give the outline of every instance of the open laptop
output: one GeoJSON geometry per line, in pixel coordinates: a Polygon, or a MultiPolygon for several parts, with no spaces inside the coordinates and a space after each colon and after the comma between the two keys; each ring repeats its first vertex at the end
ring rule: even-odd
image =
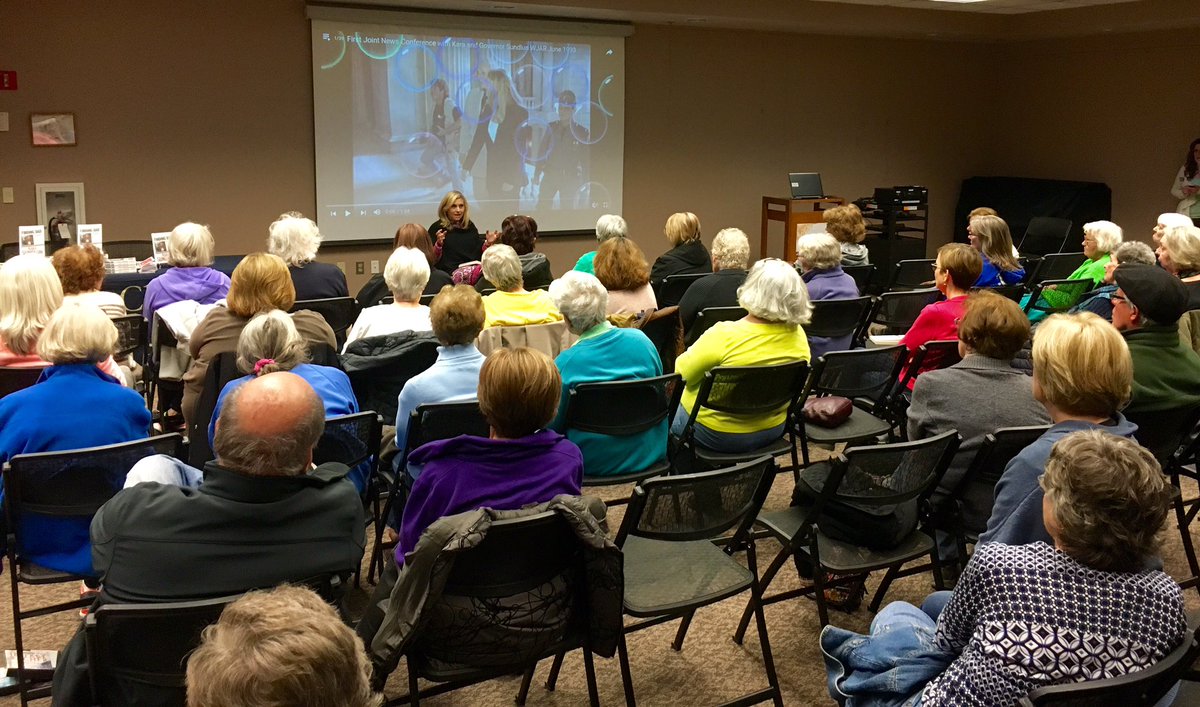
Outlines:
{"type": "Polygon", "coordinates": [[[789,180],[791,191],[791,198],[796,199],[817,199],[825,197],[822,185],[821,177],[819,173],[789,173],[789,180]]]}

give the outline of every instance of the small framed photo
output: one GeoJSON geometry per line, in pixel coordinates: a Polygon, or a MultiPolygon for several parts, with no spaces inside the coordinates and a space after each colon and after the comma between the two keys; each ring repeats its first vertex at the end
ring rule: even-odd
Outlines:
{"type": "Polygon", "coordinates": [[[31,137],[33,146],[75,146],[76,142],[75,114],[67,112],[57,113],[31,113],[31,137]]]}
{"type": "Polygon", "coordinates": [[[82,223],[87,224],[85,208],[84,183],[37,183],[36,190],[38,223],[46,227],[48,241],[53,244],[76,243],[76,225],[82,223]]]}

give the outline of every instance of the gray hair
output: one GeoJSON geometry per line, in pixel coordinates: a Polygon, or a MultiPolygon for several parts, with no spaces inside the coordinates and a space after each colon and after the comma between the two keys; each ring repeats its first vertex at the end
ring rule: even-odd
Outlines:
{"type": "Polygon", "coordinates": [[[748,236],[739,228],[726,228],[721,230],[715,235],[711,250],[711,254],[716,270],[729,269],[746,269],[749,263],[750,251],[748,236]]]}
{"type": "Polygon", "coordinates": [[[227,396],[219,415],[213,448],[218,460],[225,468],[252,476],[300,476],[307,472],[311,452],[323,433],[325,424],[323,403],[309,386],[303,418],[285,432],[264,436],[253,434],[243,429],[241,417],[240,400],[249,384],[236,389],[227,396]]]}
{"type": "Polygon", "coordinates": [[[314,260],[318,251],[322,237],[315,222],[294,212],[287,212],[269,226],[268,247],[269,252],[280,257],[290,266],[300,266],[314,260]]]}
{"type": "Polygon", "coordinates": [[[242,372],[260,375],[278,371],[289,371],[310,359],[307,344],[296,328],[291,316],[280,310],[273,310],[254,316],[242,330],[237,347],[237,366],[242,372]],[[256,371],[257,363],[269,358],[273,363],[265,364],[256,371]]]}
{"type": "Polygon", "coordinates": [[[98,363],[110,357],[116,349],[119,337],[118,331],[107,315],[98,307],[86,304],[72,303],[60,307],[50,318],[38,341],[38,356],[54,365],[74,363],[98,363]]]}
{"type": "Polygon", "coordinates": [[[1191,218],[1188,215],[1175,212],[1167,212],[1161,214],[1157,217],[1156,224],[1161,225],[1166,229],[1182,226],[1188,226],[1193,225],[1191,218]]]}
{"type": "Polygon", "coordinates": [[[202,267],[211,265],[214,258],[215,242],[210,230],[207,226],[191,222],[185,222],[176,226],[170,234],[167,245],[169,262],[175,267],[202,267]]]}
{"type": "Polygon", "coordinates": [[[1200,270],[1200,228],[1190,225],[1169,227],[1161,237],[1161,247],[1167,251],[1172,261],[1183,270],[1188,271],[1200,270]]]}
{"type": "Polygon", "coordinates": [[[842,257],[841,244],[831,235],[827,233],[805,233],[797,242],[797,257],[803,269],[808,270],[827,270],[839,265],[842,257]]]}
{"type": "Polygon", "coordinates": [[[503,244],[494,244],[484,251],[482,257],[482,275],[500,291],[513,291],[523,286],[523,278],[521,261],[515,250],[510,246],[503,244]]]}
{"type": "Polygon", "coordinates": [[[430,279],[430,268],[428,260],[421,250],[402,246],[395,249],[387,261],[384,271],[384,281],[397,302],[417,302],[430,279]]]}
{"type": "Polygon", "coordinates": [[[1139,263],[1153,266],[1156,262],[1156,257],[1152,248],[1146,243],[1139,241],[1122,242],[1111,252],[1112,256],[1119,264],[1134,263],[1139,263]]]}
{"type": "Polygon", "coordinates": [[[779,259],[769,258],[758,261],[751,269],[744,283],[738,290],[738,302],[749,314],[762,320],[796,326],[810,322],[812,309],[806,287],[793,266],[779,259]]]}
{"type": "Polygon", "coordinates": [[[626,220],[622,216],[614,214],[604,214],[597,220],[595,229],[597,242],[602,242],[611,238],[618,237],[627,237],[628,231],[626,220]]]}
{"type": "Polygon", "coordinates": [[[1123,231],[1120,226],[1110,221],[1103,220],[1086,223],[1083,227],[1084,234],[1093,236],[1096,242],[1096,249],[1101,253],[1110,253],[1123,241],[1123,231]]]}
{"type": "Polygon", "coordinates": [[[550,284],[549,292],[557,307],[564,317],[571,332],[575,334],[582,334],[606,320],[608,296],[606,288],[594,275],[572,270],[550,284]]]}

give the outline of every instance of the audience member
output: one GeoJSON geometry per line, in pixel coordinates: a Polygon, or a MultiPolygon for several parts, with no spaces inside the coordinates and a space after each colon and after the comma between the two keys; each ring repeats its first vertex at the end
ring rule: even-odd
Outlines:
{"type": "Polygon", "coordinates": [[[649,266],[643,253],[636,243],[627,237],[610,238],[600,245],[594,261],[595,275],[608,292],[607,302],[608,314],[635,314],[658,307],[656,295],[650,284],[649,266]]]}
{"type": "Polygon", "coordinates": [[[1138,263],[1152,265],[1156,262],[1153,250],[1146,244],[1139,241],[1123,242],[1111,252],[1109,261],[1105,266],[1102,284],[1069,310],[1069,313],[1084,311],[1091,312],[1104,319],[1111,320],[1112,312],[1112,295],[1118,290],[1112,275],[1120,263],[1138,263]]]}
{"type": "Polygon", "coordinates": [[[688,287],[679,303],[679,312],[684,333],[690,331],[700,311],[712,307],[737,307],[737,290],[744,282],[748,272],[750,253],[748,238],[744,232],[736,228],[726,228],[718,232],[714,237],[711,253],[713,273],[697,280],[688,287]]]}
{"type": "Polygon", "coordinates": [[[517,326],[539,324],[562,320],[562,316],[556,309],[550,296],[545,290],[526,291],[524,287],[520,260],[512,246],[497,244],[490,247],[484,252],[482,264],[484,276],[497,286],[497,291],[483,297],[486,315],[484,327],[501,326],[517,326]]]}
{"type": "MultiPolygon", "coordinates": [[[[429,278],[422,295],[435,295],[445,286],[454,285],[449,274],[437,268],[432,242],[425,228],[413,223],[408,223],[399,227],[394,235],[392,247],[393,251],[400,247],[416,248],[424,254],[430,267],[429,278]]],[[[382,272],[371,276],[355,297],[361,310],[380,304],[383,298],[391,294],[382,272]]]]}
{"type": "Polygon", "coordinates": [[[1172,212],[1168,212],[1159,215],[1152,233],[1152,238],[1155,249],[1160,245],[1162,237],[1167,230],[1176,227],[1194,225],[1189,217],[1183,214],[1172,212]]]}
{"type": "Polygon", "coordinates": [[[160,274],[147,284],[144,297],[142,313],[145,319],[153,324],[155,310],[172,303],[185,300],[195,301],[201,304],[212,304],[225,297],[230,289],[230,277],[212,268],[215,245],[213,237],[207,226],[185,221],[174,228],[167,242],[167,259],[172,268],[160,274]]]}
{"type": "Polygon", "coordinates": [[[571,388],[580,383],[633,380],[662,376],[662,364],[653,344],[640,329],[615,327],[606,320],[608,292],[596,277],[571,270],[551,285],[550,292],[568,327],[579,339],[573,346],[559,354],[555,361],[562,379],[562,390],[557,413],[548,428],[563,433],[582,450],[586,474],[596,476],[629,473],[646,469],[664,460],[667,452],[667,422],[635,435],[616,437],[578,430],[568,426],[566,415],[571,388]]]}
{"type": "Polygon", "coordinates": [[[333,264],[319,262],[315,260],[322,238],[317,226],[312,220],[293,211],[282,215],[269,226],[268,252],[282,258],[287,265],[295,288],[297,300],[306,300],[349,297],[345,274],[333,264]]]}
{"type": "Polygon", "coordinates": [[[859,206],[848,204],[827,209],[821,213],[827,232],[839,242],[841,255],[840,265],[845,266],[856,266],[869,265],[869,251],[863,243],[866,235],[866,224],[859,206]]]}
{"type": "Polygon", "coordinates": [[[108,317],[127,316],[127,308],[120,294],[101,290],[105,274],[105,255],[92,245],[79,246],[75,245],[65,247],[55,252],[52,257],[52,264],[57,273],[64,292],[64,303],[85,303],[100,307],[108,317]]]}
{"type": "MultiPolygon", "coordinates": [[[[141,483],[120,491],[99,510],[90,526],[94,564],[103,586],[94,608],[109,603],[167,602],[230,595],[287,582],[316,582],[335,575],[345,580],[360,565],[365,539],[363,505],[342,464],[332,463],[312,467],[313,450],[324,429],[324,407],[312,388],[294,373],[277,372],[249,381],[226,398],[216,427],[215,458],[204,467],[204,484],[197,489],[161,483],[141,483]]],[[[55,704],[91,705],[82,630],[67,645],[54,677],[55,704]]]]}
{"type": "Polygon", "coordinates": [[[1018,262],[1009,227],[1006,222],[998,216],[982,215],[971,219],[968,231],[968,236],[971,247],[980,252],[982,257],[982,264],[980,273],[973,285],[977,287],[994,287],[1019,284],[1025,279],[1025,271],[1018,262]]]}
{"type": "Polygon", "coordinates": [[[871,636],[864,637],[830,626],[820,636],[828,670],[830,694],[841,703],[858,704],[985,705],[1010,705],[1037,686],[1113,678],[1142,670],[1162,659],[1184,640],[1187,625],[1180,588],[1162,570],[1145,568],[1158,549],[1157,536],[1165,520],[1171,488],[1151,454],[1133,442],[1095,430],[1074,432],[1053,445],[1040,484],[1045,499],[1038,506],[1050,539],[1026,544],[979,544],[955,591],[932,594],[921,608],[894,601],[872,621],[871,636]]]}
{"type": "Polygon", "coordinates": [[[1114,276],[1118,289],[1112,297],[1113,304],[1112,323],[1124,338],[1133,361],[1132,397],[1123,412],[1130,415],[1153,412],[1177,411],[1200,404],[1200,356],[1180,340],[1178,321],[1187,308],[1188,289],[1171,274],[1153,265],[1127,264],[1116,269],[1114,276]]]}
{"type": "MultiPolygon", "coordinates": [[[[1089,291],[1100,285],[1104,278],[1105,268],[1111,260],[1111,253],[1122,241],[1123,233],[1120,227],[1109,221],[1098,221],[1085,224],[1083,246],[1086,259],[1083,264],[1069,275],[1067,279],[1090,281],[1087,287],[1089,291]]],[[[1042,290],[1038,304],[1041,307],[1063,308],[1071,305],[1073,301],[1082,298],[1077,296],[1077,290],[1061,291],[1052,286],[1042,290]]],[[[1046,310],[1035,308],[1028,315],[1031,321],[1036,322],[1046,317],[1046,310]]]]}
{"type": "Polygon", "coordinates": [[[262,707],[266,705],[318,707],[376,707],[383,701],[370,687],[370,662],[355,632],[343,622],[335,610],[309,589],[284,584],[271,590],[249,592],[225,608],[218,622],[204,630],[200,646],[190,655],[187,665],[187,707],[262,707]]]}
{"type": "MultiPolygon", "coordinates": [[[[545,254],[534,250],[537,240],[537,223],[533,218],[523,215],[513,215],[507,217],[502,221],[500,234],[498,242],[513,247],[521,262],[523,282],[527,288],[545,288],[553,279],[549,262],[545,254]]],[[[485,277],[479,277],[475,283],[476,290],[482,292],[496,287],[485,277]]]]}
{"type": "Polygon", "coordinates": [[[438,268],[449,274],[466,262],[479,260],[484,246],[484,236],[480,235],[475,225],[469,217],[469,207],[462,192],[458,191],[450,191],[443,198],[438,207],[438,220],[431,224],[427,230],[429,236],[433,241],[438,268]]]}
{"type": "Polygon", "coordinates": [[[428,262],[423,253],[414,248],[401,247],[394,249],[385,266],[384,273],[385,281],[395,300],[389,304],[381,304],[363,309],[349,331],[343,351],[355,340],[375,336],[390,334],[401,331],[427,331],[431,329],[429,307],[420,303],[421,296],[428,281],[430,272],[428,262]]]}
{"type": "MultiPolygon", "coordinates": [[[[656,259],[650,273],[650,280],[657,284],[670,275],[681,274],[697,274],[711,272],[711,256],[701,240],[701,232],[699,218],[692,212],[679,212],[671,215],[667,220],[663,233],[672,247],[656,259]]],[[[677,301],[664,301],[657,302],[659,307],[677,306],[677,301]]]]}
{"type": "Polygon", "coordinates": [[[1189,295],[1187,309],[1200,309],[1200,228],[1188,225],[1170,227],[1163,235],[1156,253],[1163,269],[1179,278],[1187,287],[1189,295]]]}
{"type": "MultiPolygon", "coordinates": [[[[802,278],[806,285],[810,301],[857,298],[861,295],[853,277],[843,271],[841,264],[842,254],[837,240],[827,233],[810,233],[803,236],[797,241],[797,264],[802,272],[802,278]]],[[[810,333],[808,337],[811,358],[815,360],[828,352],[844,350],[851,348],[852,334],[834,338],[815,336],[810,333]]]]}
{"type": "MultiPolygon", "coordinates": [[[[936,287],[945,296],[945,300],[932,303],[922,309],[909,331],[903,336],[901,343],[907,347],[910,356],[916,353],[921,346],[931,341],[957,339],[957,322],[963,317],[963,306],[972,285],[978,278],[984,262],[978,251],[962,243],[950,243],[940,247],[933,267],[936,287]]],[[[919,374],[941,367],[940,357],[930,354],[923,362],[919,374]]],[[[908,383],[910,391],[915,383],[915,378],[908,383]]]]}
{"type": "MultiPolygon", "coordinates": [[[[252,253],[244,258],[235,269],[225,306],[214,307],[193,331],[188,345],[192,361],[184,377],[183,415],[190,426],[209,365],[220,353],[236,351],[241,331],[254,315],[276,309],[288,312],[295,302],[295,290],[286,264],[279,256],[263,253],[252,253]]],[[[311,350],[315,344],[336,348],[334,332],[319,314],[305,309],[290,315],[311,350]]]]}
{"type": "MultiPolygon", "coordinates": [[[[613,214],[604,214],[597,220],[595,230],[597,243],[601,244],[612,237],[628,237],[628,228],[625,219],[619,215],[613,214]]],[[[573,269],[590,274],[594,274],[594,259],[597,251],[593,250],[586,253],[579,258],[573,269]]]]}
{"type": "Polygon", "coordinates": [[[994,542],[1017,546],[1038,541],[1050,544],[1054,542],[1043,523],[1042,509],[1043,493],[1037,484],[1053,445],[1068,434],[1082,430],[1099,429],[1121,437],[1132,438],[1137,428],[1118,411],[1129,401],[1133,376],[1133,367],[1128,346],[1112,326],[1090,313],[1052,315],[1038,327],[1033,340],[1033,395],[1045,408],[1053,424],[1050,429],[1010,461],[996,486],[992,511],[979,543],[994,542]]]}
{"type": "MultiPolygon", "coordinates": [[[[695,405],[700,387],[706,373],[717,366],[759,366],[809,360],[808,342],[801,325],[808,323],[812,309],[805,286],[792,265],[776,259],[763,259],[754,264],[738,293],[738,302],[749,314],[738,321],[717,322],[676,360],[676,371],[681,374],[685,384],[680,406],[672,423],[672,434],[680,436],[695,405]]],[[[739,452],[755,449],[776,440],[783,434],[787,410],[783,409],[760,415],[737,415],[704,408],[699,413],[694,428],[695,439],[701,446],[718,451],[739,452]]]]}

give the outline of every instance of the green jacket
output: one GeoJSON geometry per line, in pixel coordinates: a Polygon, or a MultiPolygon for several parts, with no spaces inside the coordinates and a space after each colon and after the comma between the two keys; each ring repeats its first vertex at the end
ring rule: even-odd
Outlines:
{"type": "Polygon", "coordinates": [[[1125,408],[1126,413],[1150,412],[1182,408],[1200,404],[1200,356],[1180,341],[1177,323],[1152,326],[1123,332],[1131,353],[1134,371],[1131,403],[1125,408]]]}

